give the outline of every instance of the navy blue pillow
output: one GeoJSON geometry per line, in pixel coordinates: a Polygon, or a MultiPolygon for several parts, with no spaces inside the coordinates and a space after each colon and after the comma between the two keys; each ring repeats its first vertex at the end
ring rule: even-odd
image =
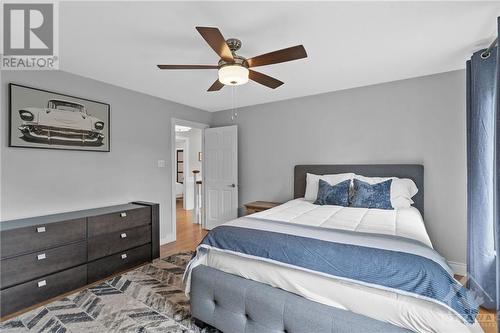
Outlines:
{"type": "Polygon", "coordinates": [[[317,198],[314,204],[321,205],[326,205],[349,206],[349,196],[350,180],[343,181],[335,185],[331,185],[327,182],[321,179],[320,178],[317,198]]]}
{"type": "Polygon", "coordinates": [[[379,183],[371,185],[369,183],[354,179],[353,182],[353,195],[350,206],[354,207],[365,208],[376,208],[381,209],[392,210],[390,194],[392,179],[379,183]]]}

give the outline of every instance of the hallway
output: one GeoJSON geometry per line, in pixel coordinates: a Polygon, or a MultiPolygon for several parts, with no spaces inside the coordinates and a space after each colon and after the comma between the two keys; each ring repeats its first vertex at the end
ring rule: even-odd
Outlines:
{"type": "Polygon", "coordinates": [[[174,242],[163,245],[160,249],[160,255],[163,257],[183,251],[194,250],[201,241],[208,231],[202,229],[200,225],[192,223],[192,211],[183,210],[182,200],[176,200],[176,241],[174,242]]]}

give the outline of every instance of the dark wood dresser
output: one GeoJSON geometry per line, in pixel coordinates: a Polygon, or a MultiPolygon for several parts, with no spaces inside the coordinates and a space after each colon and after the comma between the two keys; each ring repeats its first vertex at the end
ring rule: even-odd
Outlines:
{"type": "Polygon", "coordinates": [[[2,317],[62,294],[159,257],[159,204],[144,202],[134,202],[128,204],[36,217],[0,222],[0,316],[2,317]]]}

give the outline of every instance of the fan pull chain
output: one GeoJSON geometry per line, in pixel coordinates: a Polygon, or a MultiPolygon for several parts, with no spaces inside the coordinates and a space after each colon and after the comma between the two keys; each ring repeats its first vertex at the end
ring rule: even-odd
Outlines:
{"type": "Polygon", "coordinates": [[[235,86],[231,86],[231,95],[232,107],[232,111],[231,120],[233,121],[237,118],[238,114],[235,106],[236,104],[236,88],[235,86]]]}

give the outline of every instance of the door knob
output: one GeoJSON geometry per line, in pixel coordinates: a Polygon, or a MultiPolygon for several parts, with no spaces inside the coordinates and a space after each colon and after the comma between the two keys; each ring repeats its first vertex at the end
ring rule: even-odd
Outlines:
{"type": "Polygon", "coordinates": [[[234,183],[227,186],[234,188],[236,187],[236,184],[235,185],[234,183]]]}

